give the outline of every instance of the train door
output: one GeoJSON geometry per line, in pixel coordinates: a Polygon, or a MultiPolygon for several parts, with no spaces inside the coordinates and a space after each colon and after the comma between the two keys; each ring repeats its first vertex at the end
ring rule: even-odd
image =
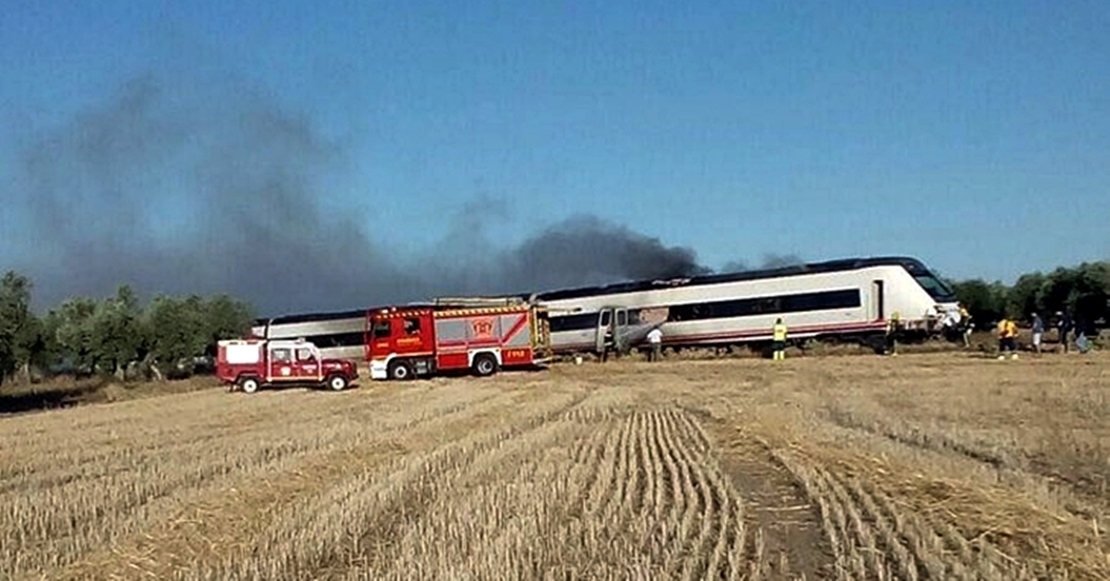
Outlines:
{"type": "Polygon", "coordinates": [[[598,353],[603,353],[607,345],[619,352],[627,352],[631,339],[629,328],[634,324],[636,319],[635,314],[623,307],[605,307],[599,311],[596,340],[596,349],[598,353]]]}
{"type": "Polygon", "coordinates": [[[603,353],[614,335],[613,322],[613,310],[610,306],[600,309],[598,315],[595,338],[595,351],[600,354],[603,353]]]}
{"type": "Polygon", "coordinates": [[[613,341],[614,347],[619,353],[625,353],[628,348],[627,335],[626,330],[629,322],[628,317],[628,313],[626,309],[618,306],[614,311],[613,341]]]}
{"type": "Polygon", "coordinates": [[[885,303],[884,280],[873,280],[871,287],[871,298],[870,302],[871,312],[871,318],[876,321],[885,319],[885,303]]]}

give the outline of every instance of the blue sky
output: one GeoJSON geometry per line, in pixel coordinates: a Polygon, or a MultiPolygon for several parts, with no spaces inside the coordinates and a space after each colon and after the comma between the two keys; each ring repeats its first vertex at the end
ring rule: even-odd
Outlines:
{"type": "MultiPolygon", "coordinates": [[[[20,151],[110,95],[142,70],[221,72],[240,77],[344,147],[344,162],[324,176],[320,206],[364,223],[378,242],[403,252],[432,245],[452,227],[453,214],[475,200],[489,200],[488,237],[508,246],[571,214],[590,213],[697,252],[701,262],[715,268],[735,259],[756,263],[764,253],[796,254],[810,261],[856,255],[909,254],[951,276],[1011,279],[1022,272],[1110,256],[1110,2],[1037,2],[675,2],[611,0],[596,3],[292,1],[76,2],[13,0],[0,18],[0,123],[0,180],[16,189],[20,151]]],[[[0,217],[5,258],[18,265],[35,259],[35,236],[17,208],[0,217]]]]}

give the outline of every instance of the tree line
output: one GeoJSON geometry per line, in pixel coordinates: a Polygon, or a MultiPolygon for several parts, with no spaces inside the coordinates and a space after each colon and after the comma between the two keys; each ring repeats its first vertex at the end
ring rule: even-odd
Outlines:
{"type": "Polygon", "coordinates": [[[1047,324],[1058,313],[1067,315],[1078,328],[1091,333],[1096,326],[1105,326],[1110,316],[1110,261],[1086,262],[1074,267],[1060,267],[1050,272],[1033,272],[1022,275],[1012,285],[975,279],[949,282],[979,329],[995,324],[1004,317],[1025,321],[1029,321],[1034,313],[1038,313],[1047,324]]]}
{"type": "Polygon", "coordinates": [[[242,337],[249,329],[254,317],[251,305],[226,295],[173,297],[159,295],[141,307],[134,289],[127,285],[120,286],[114,295],[99,300],[85,297],[71,298],[40,316],[31,309],[33,284],[28,278],[9,270],[0,281],[0,384],[18,377],[28,381],[33,377],[61,373],[72,373],[76,375],[110,374],[122,379],[138,376],[155,379],[190,376],[206,356],[213,357],[218,339],[242,337]]]}
{"type": "MultiPolygon", "coordinates": [[[[194,373],[198,358],[213,357],[218,339],[241,337],[249,330],[255,314],[249,304],[226,295],[178,297],[159,295],[142,307],[130,286],[122,285],[114,295],[99,300],[85,297],[71,298],[40,316],[31,309],[32,281],[17,272],[8,271],[0,281],[0,384],[20,375],[29,380],[33,373],[113,374],[121,378],[137,373],[149,378],[185,377],[194,373]]],[[[1013,285],[976,279],[948,281],[980,329],[1007,317],[1028,321],[1035,311],[1048,321],[1058,312],[1068,314],[1075,323],[1089,330],[1110,318],[1110,262],[1100,261],[1021,275],[1013,285]]]]}

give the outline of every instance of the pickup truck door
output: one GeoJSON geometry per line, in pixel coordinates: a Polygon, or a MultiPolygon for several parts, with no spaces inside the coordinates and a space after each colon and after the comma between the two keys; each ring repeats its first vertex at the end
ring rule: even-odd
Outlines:
{"type": "Polygon", "coordinates": [[[298,347],[296,350],[296,368],[298,379],[307,381],[312,380],[322,380],[320,358],[314,350],[307,347],[298,347]]]}
{"type": "Polygon", "coordinates": [[[287,381],[297,379],[297,374],[294,369],[294,365],[292,349],[285,347],[278,347],[269,349],[268,359],[269,363],[268,371],[270,381],[287,381]]]}

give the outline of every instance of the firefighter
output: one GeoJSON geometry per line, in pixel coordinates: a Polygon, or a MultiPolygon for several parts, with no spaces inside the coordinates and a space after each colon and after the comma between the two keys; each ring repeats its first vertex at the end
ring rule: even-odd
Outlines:
{"type": "Polygon", "coordinates": [[[1017,359],[1016,340],[1018,333],[1016,322],[1007,317],[1003,317],[998,324],[997,330],[999,343],[999,360],[1004,360],[1008,351],[1011,355],[1011,359],[1017,359]]]}
{"type": "Polygon", "coordinates": [[[1007,327],[1007,333],[1009,341],[1009,347],[1012,353],[1011,359],[1018,359],[1018,352],[1017,340],[1019,332],[1016,321],[1009,319],[1007,327]]]}
{"type": "Polygon", "coordinates": [[[886,351],[888,355],[897,356],[897,341],[898,335],[901,329],[900,313],[896,311],[891,316],[887,323],[886,334],[886,351]]]}
{"type": "Polygon", "coordinates": [[[788,332],[787,326],[783,322],[782,317],[776,319],[773,329],[773,360],[785,360],[785,351],[788,332]]]}

